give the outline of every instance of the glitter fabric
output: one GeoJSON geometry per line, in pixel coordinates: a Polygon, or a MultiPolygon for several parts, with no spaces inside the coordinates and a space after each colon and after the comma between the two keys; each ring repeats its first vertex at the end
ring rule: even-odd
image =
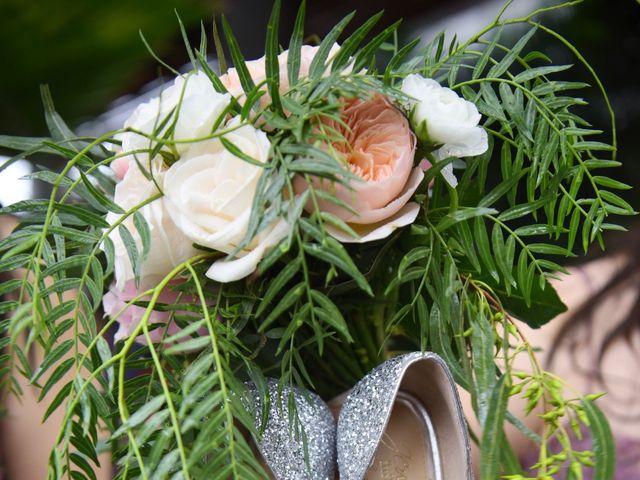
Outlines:
{"type": "MultiPolygon", "coordinates": [[[[341,480],[362,480],[371,464],[391,414],[398,390],[410,387],[416,390],[446,390],[442,396],[433,395],[448,405],[423,405],[428,410],[437,411],[443,423],[436,424],[436,435],[445,450],[445,480],[457,480],[472,479],[468,438],[457,390],[445,363],[437,354],[429,353],[415,352],[393,358],[376,367],[355,386],[346,399],[341,409],[337,430],[337,446],[338,466],[341,480]],[[435,366],[439,385],[426,385],[431,379],[427,373],[430,368],[435,366]],[[408,385],[402,381],[411,367],[415,367],[411,373],[410,383],[418,385],[408,385]],[[438,426],[446,428],[446,432],[438,431],[438,426]]],[[[424,399],[425,395],[415,395],[424,399]]]]}
{"type": "MultiPolygon", "coordinates": [[[[270,407],[268,413],[266,427],[263,432],[260,441],[256,441],[257,446],[268,467],[276,480],[334,480],[336,457],[335,450],[335,421],[328,407],[317,394],[294,387],[285,387],[279,397],[277,380],[267,379],[269,391],[270,407]],[[302,431],[296,431],[296,422],[289,415],[288,400],[292,391],[295,403],[297,415],[302,431]]],[[[256,408],[255,412],[257,428],[261,429],[262,411],[260,394],[254,386],[251,390],[256,408]]]]}

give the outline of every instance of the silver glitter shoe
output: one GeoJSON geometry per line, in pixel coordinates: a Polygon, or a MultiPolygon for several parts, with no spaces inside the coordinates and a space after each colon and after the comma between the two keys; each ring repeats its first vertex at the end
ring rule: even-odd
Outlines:
{"type": "Polygon", "coordinates": [[[295,387],[285,387],[279,396],[278,383],[276,379],[267,379],[269,394],[269,410],[264,417],[261,404],[261,397],[255,386],[250,385],[249,388],[254,401],[257,431],[262,431],[262,437],[253,439],[265,465],[275,480],[333,480],[335,475],[336,456],[335,449],[335,420],[328,407],[319,396],[314,393],[295,387]],[[303,431],[295,431],[295,422],[289,417],[288,398],[292,391],[299,424],[303,431]],[[266,427],[262,429],[262,418],[266,418],[266,427]]]}
{"type": "Polygon", "coordinates": [[[341,480],[374,480],[392,478],[402,478],[414,480],[469,480],[473,478],[467,429],[455,383],[444,361],[434,353],[415,352],[390,359],[374,369],[359,382],[348,395],[341,409],[337,429],[337,444],[338,466],[341,480]]]}

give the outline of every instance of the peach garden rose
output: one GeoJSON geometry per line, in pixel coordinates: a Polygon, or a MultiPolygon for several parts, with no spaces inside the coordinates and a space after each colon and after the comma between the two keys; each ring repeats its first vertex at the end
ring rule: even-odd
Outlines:
{"type": "MultiPolygon", "coordinates": [[[[329,191],[352,208],[354,213],[330,201],[318,199],[318,208],[335,215],[347,223],[360,237],[355,238],[343,231],[325,224],[327,228],[334,237],[343,242],[364,242],[385,238],[395,229],[413,223],[419,211],[419,204],[409,201],[424,177],[422,169],[414,166],[416,139],[405,116],[383,95],[377,94],[368,100],[354,99],[346,100],[341,115],[341,122],[327,120],[323,122],[329,129],[333,129],[344,138],[331,143],[331,150],[345,161],[350,171],[358,176],[359,180],[351,183],[350,188],[324,180],[313,178],[314,187],[329,191]]],[[[295,181],[296,191],[303,191],[308,185],[302,177],[297,177],[295,181]]],[[[309,203],[306,210],[312,210],[309,203]]]]}

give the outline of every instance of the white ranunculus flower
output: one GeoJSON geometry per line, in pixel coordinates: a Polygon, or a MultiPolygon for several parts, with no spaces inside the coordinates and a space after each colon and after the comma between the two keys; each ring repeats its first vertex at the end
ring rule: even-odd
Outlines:
{"type": "Polygon", "coordinates": [[[434,80],[415,74],[411,74],[404,79],[401,88],[402,92],[414,99],[410,101],[412,125],[421,140],[426,140],[434,144],[443,145],[434,153],[438,159],[450,157],[462,157],[478,155],[484,153],[488,148],[488,138],[487,133],[482,127],[478,126],[481,116],[474,104],[460,97],[452,90],[442,86],[434,80]]]}
{"type": "MultiPolygon", "coordinates": [[[[147,223],[150,231],[150,249],[141,266],[141,274],[142,284],[150,284],[168,274],[171,270],[197,253],[191,242],[175,225],[167,213],[162,199],[158,198],[140,209],[140,213],[147,223]]],[[[115,187],[114,202],[126,212],[158,193],[155,183],[143,175],[135,161],[131,161],[123,178],[115,187]]],[[[122,291],[126,283],[135,278],[128,254],[117,227],[109,236],[115,246],[115,271],[116,287],[122,291]]],[[[139,252],[142,253],[142,241],[140,235],[134,225],[133,216],[128,216],[123,223],[133,237],[139,252]]],[[[159,157],[152,162],[153,175],[158,185],[163,182],[162,161],[159,157]]],[[[111,211],[107,216],[107,221],[111,226],[122,216],[111,211]]]]}
{"type": "MultiPolygon", "coordinates": [[[[176,77],[173,85],[162,91],[159,96],[139,105],[125,123],[125,127],[129,127],[152,135],[162,125],[158,138],[175,122],[173,140],[190,140],[204,137],[210,134],[214,125],[231,100],[229,95],[216,92],[209,78],[202,72],[196,72],[176,77]]],[[[131,132],[125,132],[115,137],[122,141],[122,150],[126,152],[141,149],[149,149],[150,141],[147,137],[131,132]]],[[[191,143],[178,143],[174,145],[177,151],[182,154],[190,147],[191,143]]]]}
{"type": "MultiPolygon", "coordinates": [[[[252,205],[259,179],[263,172],[263,168],[245,161],[226,150],[219,139],[212,139],[193,146],[167,171],[164,180],[164,203],[175,224],[194,243],[226,253],[232,252],[246,235],[252,205]]],[[[284,237],[288,229],[285,220],[279,220],[256,237],[250,245],[237,254],[237,258],[229,261],[218,260],[210,268],[206,275],[216,281],[227,282],[240,279],[252,273],[268,249],[284,237]]],[[[241,125],[240,117],[235,117],[226,128],[239,127],[223,136],[247,155],[261,163],[267,163],[270,146],[266,134],[250,125],[241,125]]]]}

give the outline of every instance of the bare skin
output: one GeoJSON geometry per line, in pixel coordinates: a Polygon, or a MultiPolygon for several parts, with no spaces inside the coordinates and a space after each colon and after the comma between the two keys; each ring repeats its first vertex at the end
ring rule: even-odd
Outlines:
{"type": "MultiPolygon", "coordinates": [[[[545,368],[566,381],[576,392],[583,394],[607,391],[607,395],[598,400],[598,404],[608,417],[614,435],[640,441],[640,379],[638,372],[640,365],[640,334],[636,328],[627,341],[617,340],[608,351],[600,367],[605,386],[595,380],[595,358],[597,350],[608,332],[630,309],[638,294],[634,287],[625,288],[610,297],[595,311],[591,326],[585,325],[568,333],[558,349],[552,364],[547,365],[550,350],[554,339],[568,319],[570,313],[576,310],[596,292],[600,290],[614,274],[623,268],[625,260],[622,255],[606,257],[569,270],[571,274],[553,282],[556,289],[568,308],[568,312],[554,319],[540,329],[532,329],[522,322],[517,322],[518,328],[532,346],[541,349],[537,354],[539,361],[545,368]]],[[[519,397],[512,397],[509,407],[510,411],[521,418],[529,428],[541,434],[543,424],[536,410],[525,417],[524,412],[526,401],[519,397]]],[[[506,431],[517,457],[522,458],[529,450],[538,448],[509,424],[506,431]]],[[[468,393],[460,391],[470,425],[475,432],[479,431],[468,393]]],[[[515,361],[515,370],[531,371],[531,365],[524,354],[515,361]]],[[[474,466],[479,467],[479,450],[473,445],[474,466]]],[[[566,395],[571,396],[573,391],[566,389],[566,395]]]]}

